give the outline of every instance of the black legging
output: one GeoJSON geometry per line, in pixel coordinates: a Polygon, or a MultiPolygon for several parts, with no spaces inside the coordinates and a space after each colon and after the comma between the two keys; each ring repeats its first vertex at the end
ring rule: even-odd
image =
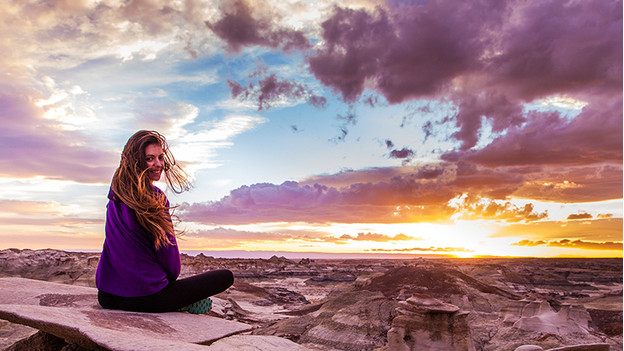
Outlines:
{"type": "Polygon", "coordinates": [[[98,291],[98,300],[101,306],[106,309],[114,309],[139,312],[172,312],[213,295],[223,292],[233,284],[234,278],[232,272],[226,269],[209,271],[190,277],[177,280],[168,285],[160,291],[154,294],[142,297],[122,297],[101,291],[98,291]]]}

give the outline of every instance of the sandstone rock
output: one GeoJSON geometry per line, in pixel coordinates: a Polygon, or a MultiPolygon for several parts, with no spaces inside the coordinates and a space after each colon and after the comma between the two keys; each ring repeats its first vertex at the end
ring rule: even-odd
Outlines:
{"type": "Polygon", "coordinates": [[[230,335],[252,329],[248,326],[240,323],[218,319],[214,317],[195,315],[184,313],[164,313],[158,314],[138,313],[119,311],[25,305],[0,305],[0,318],[16,323],[24,324],[61,338],[86,348],[95,350],[104,348],[112,350],[163,350],[175,348],[185,348],[194,349],[193,345],[211,342],[230,335]]]}
{"type": "Polygon", "coordinates": [[[596,344],[588,344],[568,346],[546,350],[547,351],[609,351],[610,349],[610,345],[608,344],[603,343],[600,343],[596,344]]]}
{"type": "Polygon", "coordinates": [[[12,322],[26,325],[63,339],[72,344],[76,344],[88,349],[133,350],[147,350],[196,349],[200,343],[209,343],[221,338],[252,329],[248,325],[204,315],[194,315],[186,313],[165,313],[155,314],[105,310],[98,306],[96,298],[96,289],[90,288],[38,281],[20,278],[0,278],[0,318],[12,322]]]}
{"type": "Polygon", "coordinates": [[[396,315],[397,302],[385,298],[380,292],[354,291],[337,294],[316,306],[304,307],[309,313],[279,321],[270,326],[254,330],[254,334],[273,335],[288,338],[304,345],[319,345],[324,349],[355,350],[371,350],[386,345],[386,335],[392,320],[396,315]]]}
{"type": "MultiPolygon", "coordinates": [[[[612,310],[592,309],[588,309],[588,312],[590,315],[593,326],[610,337],[617,336],[621,336],[623,333],[623,310],[612,310]]],[[[619,298],[621,301],[621,296],[619,298]]]]}
{"type": "Polygon", "coordinates": [[[518,347],[513,351],[543,351],[543,348],[537,345],[523,345],[518,347]]]}
{"type": "Polygon", "coordinates": [[[332,274],[321,274],[321,275],[310,278],[310,281],[315,282],[351,282],[355,281],[357,277],[355,275],[347,273],[334,273],[332,274]]]}
{"type": "Polygon", "coordinates": [[[37,333],[37,330],[29,327],[18,324],[7,322],[9,321],[0,320],[0,350],[4,350],[8,347],[14,344],[16,341],[30,337],[37,333]]]}
{"type": "Polygon", "coordinates": [[[582,305],[562,304],[552,304],[546,301],[538,301],[522,300],[512,302],[506,307],[501,309],[501,316],[502,322],[498,331],[490,340],[488,350],[510,349],[522,345],[521,340],[536,342],[544,349],[560,347],[564,345],[575,345],[581,343],[600,343],[605,341],[589,327],[589,314],[582,305]]]}
{"type": "Polygon", "coordinates": [[[41,331],[39,331],[27,338],[25,338],[13,344],[3,351],[31,351],[35,350],[40,351],[91,351],[77,344],[68,343],[61,338],[55,336],[41,331]]]}
{"type": "Polygon", "coordinates": [[[261,298],[263,299],[252,302],[257,305],[263,305],[276,304],[288,306],[291,305],[296,305],[311,304],[303,295],[285,288],[279,287],[268,287],[264,288],[252,284],[239,281],[235,281],[234,288],[239,291],[249,293],[261,298]]]}
{"type": "Polygon", "coordinates": [[[48,306],[71,307],[83,307],[100,308],[97,299],[97,290],[93,288],[48,282],[22,278],[0,278],[0,304],[11,304],[34,305],[48,306]]]}
{"type": "Polygon", "coordinates": [[[422,295],[417,295],[401,303],[401,307],[397,309],[399,314],[392,322],[392,327],[388,332],[388,351],[394,351],[443,350],[472,351],[476,350],[472,339],[471,331],[466,319],[467,313],[459,311],[458,307],[443,302],[431,297],[422,295]]]}
{"type": "Polygon", "coordinates": [[[272,336],[246,335],[237,335],[218,340],[205,349],[207,351],[230,351],[234,350],[241,351],[278,351],[306,351],[308,349],[289,340],[283,338],[272,336]]]}
{"type": "Polygon", "coordinates": [[[8,249],[4,250],[0,250],[0,277],[5,277],[16,276],[58,282],[68,284],[72,284],[95,287],[95,272],[99,258],[99,253],[74,253],[58,250],[47,249],[45,250],[27,250],[8,249]]]}
{"type": "Polygon", "coordinates": [[[439,300],[427,295],[421,294],[415,294],[404,302],[400,302],[401,305],[407,307],[404,309],[400,309],[406,313],[411,315],[412,311],[419,312],[429,312],[452,313],[459,311],[459,307],[451,304],[445,303],[439,300]]]}
{"type": "Polygon", "coordinates": [[[559,305],[557,310],[545,301],[533,301],[523,300],[514,302],[509,306],[501,310],[503,321],[508,324],[512,324],[516,328],[528,331],[536,331],[546,333],[559,335],[575,333],[585,334],[589,334],[589,314],[583,306],[566,304],[559,305]]]}

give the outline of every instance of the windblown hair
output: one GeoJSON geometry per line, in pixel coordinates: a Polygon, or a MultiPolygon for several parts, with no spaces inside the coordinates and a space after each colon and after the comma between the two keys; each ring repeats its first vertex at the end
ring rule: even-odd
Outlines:
{"type": "Polygon", "coordinates": [[[138,221],[146,230],[154,235],[154,241],[156,249],[173,244],[166,233],[176,236],[176,233],[169,211],[172,207],[168,206],[165,195],[154,190],[148,171],[145,152],[146,147],[153,144],[159,145],[162,149],[164,154],[164,161],[163,174],[167,184],[174,192],[179,193],[190,189],[191,185],[187,174],[176,162],[170,151],[164,136],[155,131],[142,130],[135,133],[127,142],[122,152],[120,164],[113,177],[111,187],[116,197],[135,211],[138,221]]]}

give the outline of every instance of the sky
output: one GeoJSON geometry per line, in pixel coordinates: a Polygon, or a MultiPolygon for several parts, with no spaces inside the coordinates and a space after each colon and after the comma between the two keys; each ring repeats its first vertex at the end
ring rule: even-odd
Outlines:
{"type": "Polygon", "coordinates": [[[366,1],[233,0],[4,0],[0,10],[0,248],[100,250],[104,239],[106,197],[125,142],[139,129],[156,130],[165,135],[175,158],[193,178],[193,189],[177,195],[160,182],[180,219],[180,251],[325,253],[337,257],[357,254],[400,257],[425,255],[555,257],[623,257],[622,1],[598,0],[366,1]]]}

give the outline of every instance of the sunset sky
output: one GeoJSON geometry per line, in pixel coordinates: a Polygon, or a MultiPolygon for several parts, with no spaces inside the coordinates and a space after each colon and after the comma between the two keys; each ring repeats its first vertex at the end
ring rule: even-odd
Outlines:
{"type": "Polygon", "coordinates": [[[139,129],[157,130],[166,136],[174,155],[193,177],[194,189],[179,195],[166,191],[185,232],[179,243],[181,251],[266,251],[345,254],[476,255],[621,257],[623,236],[622,2],[605,0],[464,1],[448,0],[331,1],[275,0],[257,1],[163,0],[3,0],[0,7],[0,248],[99,250],[103,244],[106,196],[125,141],[139,129]]]}

